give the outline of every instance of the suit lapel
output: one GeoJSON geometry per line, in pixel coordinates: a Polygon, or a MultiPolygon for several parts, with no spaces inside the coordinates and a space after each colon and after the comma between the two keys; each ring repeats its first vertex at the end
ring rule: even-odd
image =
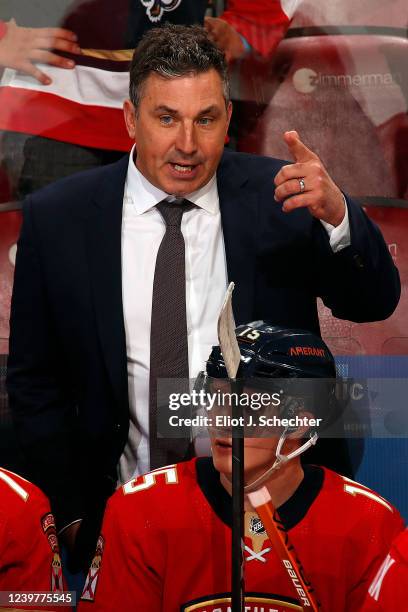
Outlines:
{"type": "Polygon", "coordinates": [[[89,270],[97,325],[103,354],[110,379],[118,402],[122,403],[127,396],[127,386],[126,341],[123,314],[122,294],[121,235],[123,195],[128,163],[128,156],[108,168],[99,189],[93,199],[93,212],[87,221],[87,239],[89,270]]]}
{"type": "Polygon", "coordinates": [[[236,324],[248,322],[254,319],[256,244],[258,205],[258,197],[254,188],[251,188],[247,174],[242,164],[238,163],[236,157],[226,153],[223,157],[217,172],[217,180],[227,264],[228,280],[235,282],[235,288],[233,296],[233,306],[236,324]]]}
{"type": "MultiPolygon", "coordinates": [[[[97,325],[103,354],[108,372],[117,400],[122,403],[127,396],[126,338],[123,315],[122,287],[121,239],[123,194],[128,162],[127,156],[115,164],[106,168],[106,173],[98,191],[94,194],[92,214],[87,219],[86,236],[90,277],[97,325]]],[[[242,164],[238,164],[235,157],[225,154],[217,171],[217,180],[227,264],[228,279],[236,284],[233,301],[236,324],[247,322],[254,318],[255,271],[258,204],[258,197],[247,176],[243,171],[242,164]]]]}

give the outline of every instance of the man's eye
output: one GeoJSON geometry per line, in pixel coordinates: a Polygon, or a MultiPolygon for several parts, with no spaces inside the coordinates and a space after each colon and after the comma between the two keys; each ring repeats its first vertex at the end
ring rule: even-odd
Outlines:
{"type": "Polygon", "coordinates": [[[203,126],[210,125],[213,121],[213,119],[210,117],[201,117],[198,122],[201,125],[205,125],[203,126]]]}
{"type": "Polygon", "coordinates": [[[173,118],[169,115],[164,115],[160,117],[160,121],[162,124],[169,125],[172,123],[173,118]]]}

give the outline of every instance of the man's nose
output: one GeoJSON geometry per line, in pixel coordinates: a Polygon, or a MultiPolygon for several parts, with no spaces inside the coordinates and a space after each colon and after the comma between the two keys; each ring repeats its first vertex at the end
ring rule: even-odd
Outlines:
{"type": "Polygon", "coordinates": [[[177,150],[183,153],[183,154],[191,156],[197,151],[197,144],[194,123],[181,123],[178,132],[177,136],[176,145],[177,150]]]}

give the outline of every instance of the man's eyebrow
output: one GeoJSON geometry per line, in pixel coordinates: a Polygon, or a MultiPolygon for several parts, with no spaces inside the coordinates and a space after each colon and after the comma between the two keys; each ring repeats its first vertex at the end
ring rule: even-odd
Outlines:
{"type": "Polygon", "coordinates": [[[165,105],[160,105],[155,108],[155,112],[165,112],[169,114],[176,115],[180,114],[178,113],[180,112],[175,109],[172,109],[172,108],[165,105]]]}
{"type": "Polygon", "coordinates": [[[216,114],[220,112],[220,110],[218,106],[216,105],[210,105],[210,106],[200,111],[198,114],[200,116],[213,113],[216,114]]]}
{"type": "MultiPolygon", "coordinates": [[[[210,105],[210,106],[206,108],[199,111],[197,115],[197,116],[201,116],[213,113],[214,114],[219,114],[220,110],[218,106],[216,105],[210,105]]],[[[166,105],[160,105],[155,108],[155,112],[159,113],[160,112],[164,112],[173,115],[179,115],[179,111],[170,107],[166,105]]]]}

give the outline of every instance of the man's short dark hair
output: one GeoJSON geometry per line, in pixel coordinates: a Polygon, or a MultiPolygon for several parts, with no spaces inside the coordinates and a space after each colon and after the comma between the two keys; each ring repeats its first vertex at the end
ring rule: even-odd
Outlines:
{"type": "Polygon", "coordinates": [[[200,26],[192,26],[176,25],[167,23],[160,27],[153,28],[144,35],[134,53],[130,69],[130,84],[129,93],[131,101],[136,108],[140,102],[144,83],[148,77],[153,72],[164,78],[174,78],[194,74],[204,73],[212,69],[217,70],[223,85],[223,91],[226,105],[229,101],[229,82],[227,65],[224,54],[209,38],[205,29],[200,26]]]}

